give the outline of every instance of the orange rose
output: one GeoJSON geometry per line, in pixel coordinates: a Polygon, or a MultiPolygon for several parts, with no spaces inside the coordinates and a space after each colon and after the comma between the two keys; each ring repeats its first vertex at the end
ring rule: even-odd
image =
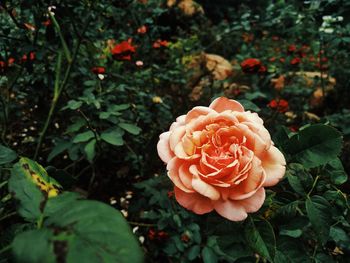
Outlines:
{"type": "Polygon", "coordinates": [[[255,113],[245,111],[242,105],[236,101],[221,97],[212,102],[209,107],[195,107],[185,115],[180,116],[171,126],[169,131],[161,134],[157,147],[159,156],[167,165],[168,175],[174,184],[175,199],[184,207],[198,214],[204,214],[215,210],[222,216],[233,221],[240,221],[245,219],[248,213],[256,212],[264,203],[265,195],[264,187],[275,185],[284,176],[286,162],[282,153],[274,146],[269,133],[263,126],[263,120],[255,113]]]}

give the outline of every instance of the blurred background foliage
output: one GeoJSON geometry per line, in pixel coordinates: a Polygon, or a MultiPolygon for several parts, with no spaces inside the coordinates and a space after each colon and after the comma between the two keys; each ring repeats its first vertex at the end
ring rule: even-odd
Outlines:
{"type": "Polygon", "coordinates": [[[303,1],[265,0],[253,1],[219,0],[215,1],[167,0],[31,1],[2,0],[0,4],[0,125],[1,137],[0,160],[0,243],[1,263],[11,259],[10,245],[16,235],[34,226],[22,219],[7,188],[11,167],[17,156],[25,156],[42,163],[50,176],[58,181],[66,191],[79,192],[81,196],[105,202],[122,211],[140,242],[148,262],[346,262],[350,252],[348,198],[350,187],[347,176],[350,170],[349,89],[350,55],[350,2],[343,0],[319,0],[303,1]],[[156,151],[158,136],[180,115],[197,105],[207,105],[218,95],[239,100],[247,109],[260,113],[277,146],[287,155],[288,165],[286,178],[268,193],[263,209],[242,223],[231,223],[214,215],[196,216],[180,207],[174,199],[171,185],[156,151]],[[312,145],[302,140],[316,134],[315,143],[328,149],[324,142],[333,143],[334,148],[328,152],[312,151],[312,145]],[[296,158],[299,148],[311,154],[312,167],[301,158],[296,158]]]}

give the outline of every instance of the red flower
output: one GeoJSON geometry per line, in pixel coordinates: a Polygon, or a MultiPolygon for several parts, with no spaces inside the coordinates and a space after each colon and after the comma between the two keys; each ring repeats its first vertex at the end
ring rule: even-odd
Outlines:
{"type": "Polygon", "coordinates": [[[10,66],[14,64],[15,60],[14,58],[10,57],[8,60],[8,66],[10,66]]]}
{"type": "Polygon", "coordinates": [[[119,60],[131,60],[131,54],[135,53],[136,49],[131,43],[132,41],[130,38],[128,41],[124,41],[114,46],[114,47],[111,52],[114,59],[119,60]]]}
{"type": "Polygon", "coordinates": [[[168,194],[168,198],[170,198],[174,196],[174,191],[168,191],[167,196],[168,194]]]}
{"type": "Polygon", "coordinates": [[[3,72],[6,68],[7,64],[6,66],[6,62],[2,61],[0,61],[0,72],[3,72]]]}
{"type": "Polygon", "coordinates": [[[296,51],[297,49],[296,45],[292,44],[293,45],[289,45],[288,48],[288,52],[292,53],[296,51]]]}
{"type": "Polygon", "coordinates": [[[292,65],[298,65],[301,61],[302,60],[298,57],[296,57],[294,58],[290,61],[291,66],[292,65]]]}
{"type": "Polygon", "coordinates": [[[169,237],[168,233],[164,232],[166,231],[161,231],[159,232],[158,233],[158,239],[160,240],[167,239],[169,237]]]}
{"type": "Polygon", "coordinates": [[[137,33],[141,34],[145,34],[147,31],[147,27],[144,25],[142,26],[137,29],[137,33]]]}
{"type": "Polygon", "coordinates": [[[150,240],[154,240],[156,238],[156,234],[157,234],[155,230],[151,229],[149,229],[148,236],[148,237],[150,240]]]}
{"type": "Polygon", "coordinates": [[[190,238],[187,234],[183,234],[181,237],[181,240],[186,243],[189,242],[190,238]]]}
{"type": "Polygon", "coordinates": [[[169,44],[169,42],[165,40],[161,40],[160,39],[156,40],[153,44],[153,48],[158,49],[156,48],[167,47],[169,44]]]}
{"type": "Polygon", "coordinates": [[[274,99],[269,102],[268,107],[271,107],[269,108],[274,109],[278,111],[279,112],[283,113],[287,111],[289,106],[288,101],[287,101],[283,99],[277,100],[274,99]]]}
{"type": "Polygon", "coordinates": [[[46,27],[51,25],[52,23],[50,19],[47,20],[41,23],[44,25],[45,27],[46,25],[46,27]]]}
{"type": "Polygon", "coordinates": [[[262,73],[266,72],[266,67],[261,64],[260,60],[253,58],[249,58],[245,60],[240,64],[240,65],[244,73],[262,73]]]}
{"type": "MultiPolygon", "coordinates": [[[[26,54],[24,54],[21,59],[20,62],[25,63],[28,59],[28,55],[26,54]]],[[[33,61],[35,58],[35,52],[30,52],[29,55],[29,60],[33,61]]]]}
{"type": "Polygon", "coordinates": [[[104,67],[93,67],[92,69],[91,67],[91,72],[95,74],[104,74],[106,70],[105,69],[104,67]]]}
{"type": "Polygon", "coordinates": [[[277,61],[276,60],[276,58],[274,57],[272,57],[268,60],[271,62],[277,61]]]}
{"type": "Polygon", "coordinates": [[[30,60],[34,60],[36,56],[35,52],[30,52],[29,54],[29,58],[30,60]]]}
{"type": "Polygon", "coordinates": [[[293,132],[297,132],[299,129],[300,128],[296,125],[293,125],[289,126],[289,129],[293,132]]]}
{"type": "Polygon", "coordinates": [[[285,62],[285,58],[281,58],[279,59],[281,63],[284,63],[285,62]]]}

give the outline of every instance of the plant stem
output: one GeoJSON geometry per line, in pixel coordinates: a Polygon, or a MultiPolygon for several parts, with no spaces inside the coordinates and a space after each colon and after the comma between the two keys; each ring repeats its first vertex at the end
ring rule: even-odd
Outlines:
{"type": "Polygon", "coordinates": [[[0,223],[3,219],[4,220],[17,214],[17,212],[13,212],[11,213],[10,213],[6,215],[4,215],[4,216],[0,218],[0,223]]]}
{"type": "Polygon", "coordinates": [[[72,61],[71,53],[70,52],[67,45],[62,33],[60,26],[52,13],[49,11],[48,13],[50,17],[50,18],[54,25],[59,35],[60,40],[68,63],[71,63],[72,61]]]}
{"type": "MultiPolygon", "coordinates": [[[[40,134],[39,140],[36,149],[35,154],[33,160],[34,158],[35,161],[38,156],[41,146],[46,134],[47,129],[50,123],[56,107],[58,101],[62,92],[65,88],[73,65],[75,61],[81,44],[82,38],[79,38],[74,51],[70,62],[68,59],[68,66],[65,72],[64,77],[62,81],[60,87],[57,82],[55,82],[54,93],[54,97],[52,101],[49,113],[43,128],[40,134]]],[[[82,31],[82,35],[84,34],[88,26],[89,22],[90,15],[88,15],[88,16],[82,31]]],[[[58,73],[56,69],[56,81],[58,77],[58,73]]],[[[59,70],[61,66],[60,64],[59,68],[59,70]]]]}
{"type": "Polygon", "coordinates": [[[0,251],[0,255],[10,250],[12,246],[10,245],[3,247],[0,251]]]}
{"type": "Polygon", "coordinates": [[[311,190],[308,192],[307,197],[309,197],[313,190],[316,185],[319,178],[319,176],[316,176],[316,177],[313,183],[311,190]]]}
{"type": "Polygon", "coordinates": [[[56,68],[56,74],[54,88],[54,93],[49,112],[46,120],[42,130],[40,134],[39,140],[35,151],[34,158],[32,159],[36,160],[38,156],[39,152],[40,149],[47,130],[52,118],[59,97],[59,93],[60,89],[59,87],[60,75],[62,59],[62,53],[60,52],[59,51],[58,56],[56,68]]]}

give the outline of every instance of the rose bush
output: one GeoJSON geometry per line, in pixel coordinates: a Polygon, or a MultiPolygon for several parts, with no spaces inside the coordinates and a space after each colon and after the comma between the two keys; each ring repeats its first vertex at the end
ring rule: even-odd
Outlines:
{"type": "Polygon", "coordinates": [[[286,163],[283,154],[274,146],[269,133],[263,125],[263,120],[255,113],[245,110],[239,102],[221,97],[213,101],[209,107],[195,107],[186,114],[177,118],[168,131],[161,134],[157,147],[159,156],[167,165],[168,175],[174,184],[175,197],[179,204],[197,214],[205,214],[214,210],[222,216],[233,221],[240,221],[245,219],[248,213],[256,212],[263,204],[265,199],[265,192],[264,187],[273,186],[284,176],[286,163]]]}

